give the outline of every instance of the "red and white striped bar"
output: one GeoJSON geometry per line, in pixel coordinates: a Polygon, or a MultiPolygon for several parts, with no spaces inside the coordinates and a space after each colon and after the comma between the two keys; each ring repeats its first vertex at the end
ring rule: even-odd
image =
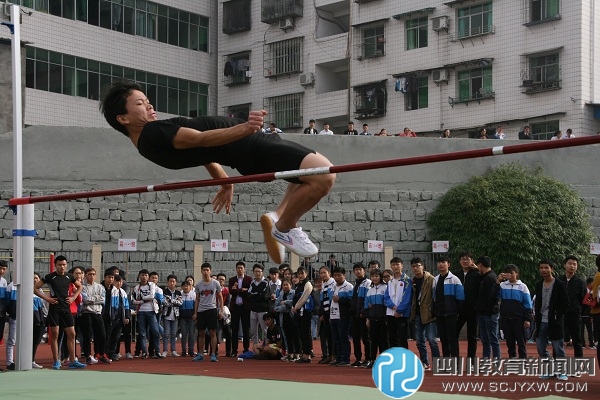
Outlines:
{"type": "Polygon", "coordinates": [[[252,182],[267,182],[279,179],[285,179],[311,175],[360,171],[441,162],[538,151],[596,144],[600,144],[600,135],[560,140],[534,141],[524,144],[511,145],[488,148],[410,157],[405,158],[348,164],[335,166],[249,175],[216,179],[189,181],[104,190],[15,198],[8,200],[10,206],[56,201],[150,192],[177,190],[202,187],[252,182]]]}

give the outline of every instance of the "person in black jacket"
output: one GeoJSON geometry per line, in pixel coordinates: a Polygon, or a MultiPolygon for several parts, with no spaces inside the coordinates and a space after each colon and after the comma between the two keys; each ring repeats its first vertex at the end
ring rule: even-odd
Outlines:
{"type": "Polygon", "coordinates": [[[250,337],[253,345],[257,345],[259,342],[259,337],[264,340],[267,328],[264,320],[263,315],[269,311],[269,283],[264,277],[264,265],[257,263],[253,265],[253,272],[254,278],[250,285],[248,292],[250,308],[250,337]]]}
{"type": "Polygon", "coordinates": [[[465,324],[467,325],[467,340],[468,344],[467,355],[472,361],[476,357],[477,345],[477,335],[478,325],[476,303],[478,298],[481,275],[476,265],[475,266],[471,253],[464,252],[459,255],[459,261],[462,268],[454,273],[459,279],[463,285],[465,298],[462,309],[459,312],[457,323],[457,337],[465,324]]]}
{"type": "Polygon", "coordinates": [[[476,263],[481,274],[482,278],[479,288],[477,303],[478,322],[483,350],[483,358],[489,359],[492,354],[495,360],[500,358],[500,348],[498,336],[499,332],[499,293],[494,290],[496,284],[497,276],[491,268],[491,259],[485,256],[478,258],[476,263]]]}
{"type": "Polygon", "coordinates": [[[563,264],[565,269],[565,274],[558,278],[565,284],[569,298],[569,308],[564,316],[565,326],[565,337],[569,334],[571,338],[575,357],[583,357],[582,336],[582,320],[581,316],[582,312],[581,304],[587,291],[587,285],[576,273],[578,266],[578,258],[572,255],[568,255],[565,259],[563,264]]]}
{"type": "MultiPolygon", "coordinates": [[[[538,330],[536,344],[539,357],[549,358],[549,354],[546,348],[549,339],[551,343],[556,357],[565,357],[564,342],[564,316],[569,308],[569,299],[565,285],[561,280],[554,278],[553,274],[554,266],[550,260],[543,260],[539,262],[539,269],[542,279],[536,283],[535,317],[538,330]]],[[[558,379],[563,380],[568,380],[567,376],[563,374],[558,374],[558,379]]],[[[542,379],[548,379],[552,375],[542,375],[542,379]]]]}
{"type": "Polygon", "coordinates": [[[363,262],[359,262],[353,265],[353,272],[356,277],[356,281],[353,288],[352,299],[350,305],[350,329],[353,341],[353,347],[356,360],[350,365],[353,367],[361,367],[368,362],[367,357],[370,347],[369,331],[366,325],[366,316],[364,312],[364,304],[366,295],[371,285],[371,280],[365,276],[365,270],[363,262]],[[365,361],[363,363],[361,360],[363,353],[361,350],[361,339],[364,346],[365,361]]]}

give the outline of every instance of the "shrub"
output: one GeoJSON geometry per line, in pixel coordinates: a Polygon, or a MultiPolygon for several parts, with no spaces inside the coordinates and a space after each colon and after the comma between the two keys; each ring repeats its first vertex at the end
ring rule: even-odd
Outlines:
{"type": "Polygon", "coordinates": [[[517,163],[511,163],[489,171],[482,176],[473,177],[466,183],[453,188],[445,194],[436,210],[429,216],[428,223],[433,240],[450,240],[450,256],[454,261],[460,251],[469,251],[475,256],[486,255],[492,257],[493,268],[497,273],[508,263],[515,263],[521,269],[520,278],[531,288],[535,281],[539,280],[538,261],[547,258],[555,261],[559,273],[563,273],[562,262],[565,255],[574,254],[580,259],[579,273],[584,276],[586,267],[593,266],[593,260],[589,254],[589,245],[594,239],[586,205],[576,192],[563,182],[542,175],[541,169],[530,169],[517,163]]]}

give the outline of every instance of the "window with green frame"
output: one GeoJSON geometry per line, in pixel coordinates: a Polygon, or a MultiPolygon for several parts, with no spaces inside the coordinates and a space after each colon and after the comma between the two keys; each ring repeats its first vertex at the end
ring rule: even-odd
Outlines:
{"type": "Polygon", "coordinates": [[[412,77],[411,82],[409,85],[409,89],[405,96],[405,110],[407,111],[426,108],[428,107],[428,76],[423,76],[425,77],[413,78],[412,77]],[[410,88],[410,84],[415,85],[414,89],[410,88]]]}
{"type": "Polygon", "coordinates": [[[492,2],[487,2],[489,3],[480,4],[458,9],[458,37],[463,38],[485,34],[493,31],[492,18],[492,2]]]}
{"type": "Polygon", "coordinates": [[[26,79],[25,83],[27,88],[86,98],[92,100],[99,100],[102,89],[115,80],[131,80],[139,84],[157,111],[178,115],[193,117],[208,114],[208,85],[200,83],[134,69],[38,48],[26,46],[26,79]]]}
{"type": "Polygon", "coordinates": [[[560,17],[560,12],[559,7],[560,5],[559,0],[531,0],[531,4],[530,8],[531,12],[531,21],[543,21],[547,19],[554,19],[560,17]]]}
{"type": "Polygon", "coordinates": [[[557,130],[559,130],[559,120],[548,121],[535,123],[530,124],[532,135],[533,140],[548,140],[552,138],[557,130]]]}
{"type": "Polygon", "coordinates": [[[377,57],[385,55],[385,46],[384,25],[380,23],[380,25],[364,27],[362,30],[362,57],[368,58],[369,57],[377,57]]]}
{"type": "Polygon", "coordinates": [[[555,84],[559,79],[559,53],[540,56],[535,56],[530,58],[530,78],[535,83],[542,83],[555,84]]]}
{"type": "Polygon", "coordinates": [[[428,46],[428,17],[423,17],[421,18],[411,19],[406,21],[406,50],[409,50],[426,47],[428,46]]]}
{"type": "Polygon", "coordinates": [[[481,93],[482,88],[488,93],[493,91],[492,80],[492,69],[491,65],[486,67],[473,69],[458,72],[457,74],[458,86],[458,101],[466,101],[479,98],[481,93]]]}

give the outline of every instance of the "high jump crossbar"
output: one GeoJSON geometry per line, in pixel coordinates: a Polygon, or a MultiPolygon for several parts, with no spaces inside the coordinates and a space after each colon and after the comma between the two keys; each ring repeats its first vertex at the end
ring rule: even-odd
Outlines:
{"type": "Polygon", "coordinates": [[[600,135],[595,135],[562,140],[534,141],[529,143],[453,152],[384,160],[296,170],[265,173],[214,179],[189,181],[123,188],[82,192],[13,198],[8,201],[8,205],[12,206],[54,201],[72,200],[77,199],[162,191],[176,190],[230,184],[254,182],[267,182],[279,179],[298,178],[296,177],[333,173],[340,173],[414,165],[504,155],[596,144],[600,143],[600,135]]]}

